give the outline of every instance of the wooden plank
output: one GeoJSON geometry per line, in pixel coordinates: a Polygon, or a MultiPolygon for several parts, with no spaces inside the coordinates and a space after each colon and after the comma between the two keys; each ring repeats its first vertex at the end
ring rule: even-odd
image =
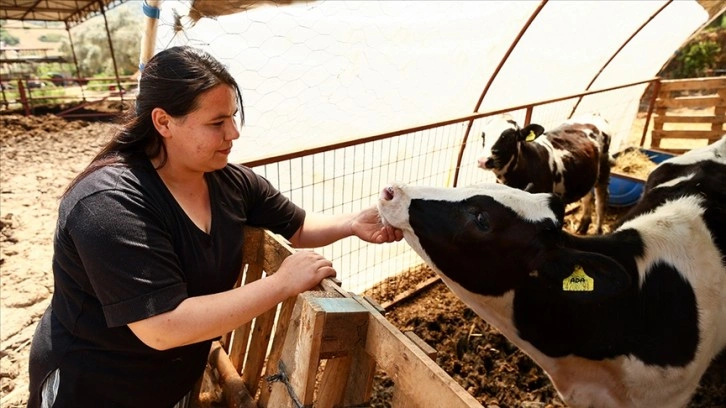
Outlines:
{"type": "MultiPolygon", "coordinates": [[[[277,325],[271,348],[267,360],[265,371],[265,377],[278,373],[278,363],[282,355],[282,351],[292,318],[297,300],[297,296],[289,298],[282,303],[278,316],[277,325]]],[[[271,391],[271,387],[262,387],[260,391],[259,404],[263,408],[268,407],[271,391]]]]}
{"type": "Polygon", "coordinates": [[[654,117],[654,121],[660,121],[660,123],[707,123],[722,122],[726,121],[726,115],[722,115],[696,116],[685,116],[673,115],[659,115],[654,117]]]}
{"type": "Polygon", "coordinates": [[[361,407],[370,406],[371,397],[376,369],[376,362],[365,351],[361,344],[355,349],[353,353],[343,357],[327,360],[320,386],[316,403],[316,408],[350,407],[361,407]]]}
{"type": "Polygon", "coordinates": [[[323,335],[323,342],[321,346],[321,358],[328,358],[319,388],[316,408],[330,408],[340,406],[362,406],[369,402],[373,379],[375,372],[375,362],[368,358],[362,346],[367,334],[368,312],[354,298],[340,298],[331,300],[317,299],[323,308],[327,310],[323,335]]]}
{"type": "Polygon", "coordinates": [[[726,102],[718,96],[690,96],[686,97],[682,97],[666,99],[657,98],[656,103],[658,106],[670,108],[708,108],[716,106],[723,106],[726,102]]]}
{"type": "MultiPolygon", "coordinates": [[[[260,278],[262,272],[259,260],[262,252],[265,230],[253,227],[245,227],[242,232],[244,235],[244,242],[242,252],[242,257],[243,265],[234,287],[238,287],[242,285],[244,280],[245,284],[260,278]]],[[[244,362],[246,348],[251,325],[251,321],[226,334],[222,339],[221,343],[232,360],[232,364],[236,367],[239,372],[244,362]]]]}
{"type": "Polygon", "coordinates": [[[646,180],[643,178],[636,177],[632,175],[619,172],[611,170],[611,174],[610,172],[611,177],[615,176],[631,181],[642,183],[644,183],[646,180]]]}
{"type": "Polygon", "coordinates": [[[256,393],[262,373],[267,355],[268,348],[277,311],[276,306],[256,318],[244,367],[242,378],[248,390],[252,393],[256,393]]]}
{"type": "Polygon", "coordinates": [[[379,313],[384,314],[386,310],[383,306],[379,304],[376,300],[369,296],[364,295],[363,298],[365,300],[379,312],[379,313]]]}
{"type": "Polygon", "coordinates": [[[664,139],[666,138],[671,139],[675,138],[682,139],[717,139],[723,135],[723,131],[703,130],[653,130],[652,135],[653,139],[664,139]]]}
{"type": "Polygon", "coordinates": [[[397,386],[394,384],[392,392],[391,403],[391,408],[419,408],[420,406],[412,401],[407,396],[402,388],[397,386]]]}
{"type": "Polygon", "coordinates": [[[416,286],[398,294],[392,300],[385,302],[380,306],[387,309],[401,301],[408,298],[414,294],[432,285],[440,280],[439,276],[437,275],[428,279],[417,284],[416,286]]]}
{"type": "Polygon", "coordinates": [[[342,289],[340,281],[334,278],[324,278],[318,286],[323,291],[331,293],[335,293],[342,297],[351,297],[352,295],[348,292],[342,289]]]}
{"type": "MultiPolygon", "coordinates": [[[[224,349],[229,353],[229,348],[234,332],[234,330],[225,334],[220,341],[224,349]]],[[[243,263],[241,270],[235,283],[233,286],[235,288],[239,287],[242,283],[243,278],[246,270],[247,265],[243,263]]]]}
{"type": "Polygon", "coordinates": [[[300,404],[312,406],[314,396],[314,388],[319,360],[319,354],[326,312],[310,301],[310,296],[307,292],[298,296],[290,325],[287,332],[281,357],[278,364],[278,369],[281,369],[287,378],[287,385],[277,381],[271,384],[272,389],[268,403],[270,407],[279,408],[292,408],[300,404]]]}
{"type": "Polygon", "coordinates": [[[371,356],[366,353],[364,347],[359,347],[351,354],[351,363],[350,372],[341,403],[342,406],[349,406],[349,407],[370,405],[370,402],[377,365],[375,360],[371,356]]]}
{"type": "Polygon", "coordinates": [[[266,234],[265,230],[259,228],[246,226],[243,230],[244,238],[244,244],[242,252],[242,262],[246,264],[251,264],[258,263],[259,256],[263,253],[262,249],[264,242],[264,235],[266,234]]]}
{"type": "MultiPolygon", "coordinates": [[[[254,320],[242,325],[233,331],[232,340],[229,351],[228,352],[234,365],[238,372],[241,370],[244,363],[245,353],[247,349],[252,323],[254,320]]],[[[250,264],[248,267],[245,275],[244,284],[248,284],[261,278],[262,274],[262,269],[260,263],[256,264],[250,264]]]]}
{"type": "Polygon", "coordinates": [[[726,77],[710,77],[708,78],[680,79],[678,80],[665,80],[661,81],[661,90],[669,91],[698,90],[721,88],[726,88],[726,77]]]}
{"type": "Polygon", "coordinates": [[[681,148],[677,148],[671,149],[663,148],[663,150],[669,153],[680,154],[690,151],[690,149],[681,148]]]}
{"type": "Polygon", "coordinates": [[[350,354],[345,356],[327,360],[324,369],[317,400],[315,404],[316,408],[333,408],[341,406],[344,392],[346,388],[351,369],[352,359],[350,354]]]}
{"type": "Polygon", "coordinates": [[[263,269],[269,274],[271,274],[278,270],[283,261],[290,255],[296,251],[295,249],[291,247],[287,241],[279,235],[268,232],[264,235],[264,251],[262,263],[263,269]]]}
{"type": "MultiPolygon", "coordinates": [[[[726,121],[726,107],[714,107],[714,119],[712,123],[712,130],[724,130],[724,125],[726,121]]],[[[722,98],[726,99],[726,89],[719,92],[722,98]]]]}
{"type": "Polygon", "coordinates": [[[314,298],[309,301],[316,303],[316,307],[325,311],[324,327],[321,336],[320,359],[329,359],[350,354],[356,346],[361,344],[365,339],[369,317],[367,310],[362,308],[354,298],[314,298]]]}
{"type": "Polygon", "coordinates": [[[481,404],[448,375],[445,371],[434,362],[417,346],[389,322],[364,300],[356,297],[363,306],[370,311],[370,318],[365,346],[367,352],[389,376],[403,395],[408,403],[421,407],[474,408],[481,408],[481,404]]]}
{"type": "Polygon", "coordinates": [[[419,337],[415,332],[411,331],[407,331],[403,334],[408,338],[422,350],[427,356],[433,360],[435,360],[437,355],[437,350],[432,347],[419,337]]]}

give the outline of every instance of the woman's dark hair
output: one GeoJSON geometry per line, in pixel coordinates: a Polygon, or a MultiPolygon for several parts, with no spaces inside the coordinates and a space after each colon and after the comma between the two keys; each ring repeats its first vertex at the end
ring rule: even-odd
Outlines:
{"type": "Polygon", "coordinates": [[[153,125],[151,113],[154,108],[161,108],[173,117],[181,117],[197,109],[199,96],[219,84],[229,85],[236,91],[239,105],[240,127],[244,124],[244,113],[241,92],[235,80],[224,66],[215,58],[203,50],[187,46],[177,46],[159,52],[150,59],[141,72],[135,110],[129,111],[122,127],[94,158],[90,164],[70,183],[64,194],[68,193],[78,182],[97,169],[111,165],[128,165],[129,158],[143,154],[150,158],[163,154],[163,159],[159,167],[163,167],[166,161],[166,153],[162,138],[153,125]]]}

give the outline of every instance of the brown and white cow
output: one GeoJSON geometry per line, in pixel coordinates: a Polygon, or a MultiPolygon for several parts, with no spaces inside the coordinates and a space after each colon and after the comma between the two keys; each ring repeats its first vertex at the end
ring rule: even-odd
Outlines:
{"type": "MultiPolygon", "coordinates": [[[[607,121],[598,114],[593,114],[566,121],[556,128],[545,132],[544,128],[537,124],[531,124],[522,128],[508,115],[502,118],[506,126],[491,149],[491,155],[478,158],[478,166],[493,172],[499,182],[508,186],[534,193],[555,193],[567,204],[583,199],[583,213],[577,232],[585,235],[591,223],[593,199],[595,199],[597,218],[596,233],[600,234],[608,196],[608,185],[610,173],[610,162],[609,151],[610,139],[607,121]]],[[[486,135],[484,131],[482,137],[484,146],[486,135]]]]}
{"type": "Polygon", "coordinates": [[[562,231],[564,206],[556,195],[545,193],[534,194],[500,184],[455,188],[437,188],[395,184],[383,189],[378,205],[383,222],[402,229],[409,245],[433,268],[460,299],[537,362],[548,375],[564,401],[571,407],[682,407],[687,404],[712,359],[726,346],[726,175],[726,135],[719,142],[662,162],[648,177],[644,195],[617,229],[606,235],[579,236],[562,231]]]}

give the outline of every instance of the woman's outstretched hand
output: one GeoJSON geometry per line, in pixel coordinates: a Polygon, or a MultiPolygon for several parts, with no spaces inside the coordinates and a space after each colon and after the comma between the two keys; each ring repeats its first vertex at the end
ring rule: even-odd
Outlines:
{"type": "Polygon", "coordinates": [[[399,229],[388,225],[384,225],[376,207],[372,206],[360,212],[352,221],[351,227],[354,235],[367,242],[374,243],[387,243],[399,241],[403,238],[403,232],[399,229]]]}

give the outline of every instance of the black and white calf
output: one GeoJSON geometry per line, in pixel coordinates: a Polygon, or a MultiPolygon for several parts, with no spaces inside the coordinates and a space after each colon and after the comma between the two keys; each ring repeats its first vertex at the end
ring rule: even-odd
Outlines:
{"type": "MultiPolygon", "coordinates": [[[[493,145],[491,155],[478,158],[478,166],[494,173],[501,184],[535,193],[553,193],[559,195],[565,204],[583,199],[583,213],[577,232],[585,235],[591,223],[593,199],[595,199],[597,217],[596,232],[600,235],[608,196],[608,185],[610,173],[610,160],[609,153],[610,137],[607,123],[600,115],[594,114],[567,121],[556,128],[546,132],[542,126],[533,123],[521,129],[509,116],[502,117],[506,127],[493,145]]],[[[484,146],[486,136],[483,131],[482,137],[484,146]]]]}
{"type": "Polygon", "coordinates": [[[649,176],[643,197],[619,228],[609,234],[583,237],[562,231],[564,206],[557,196],[545,193],[532,194],[497,183],[461,188],[442,188],[393,185],[382,190],[378,206],[384,222],[402,229],[409,245],[429,264],[460,299],[537,362],[546,372],[564,401],[571,407],[685,407],[711,361],[726,345],[726,137],[711,146],[664,161],[649,176]]]}

